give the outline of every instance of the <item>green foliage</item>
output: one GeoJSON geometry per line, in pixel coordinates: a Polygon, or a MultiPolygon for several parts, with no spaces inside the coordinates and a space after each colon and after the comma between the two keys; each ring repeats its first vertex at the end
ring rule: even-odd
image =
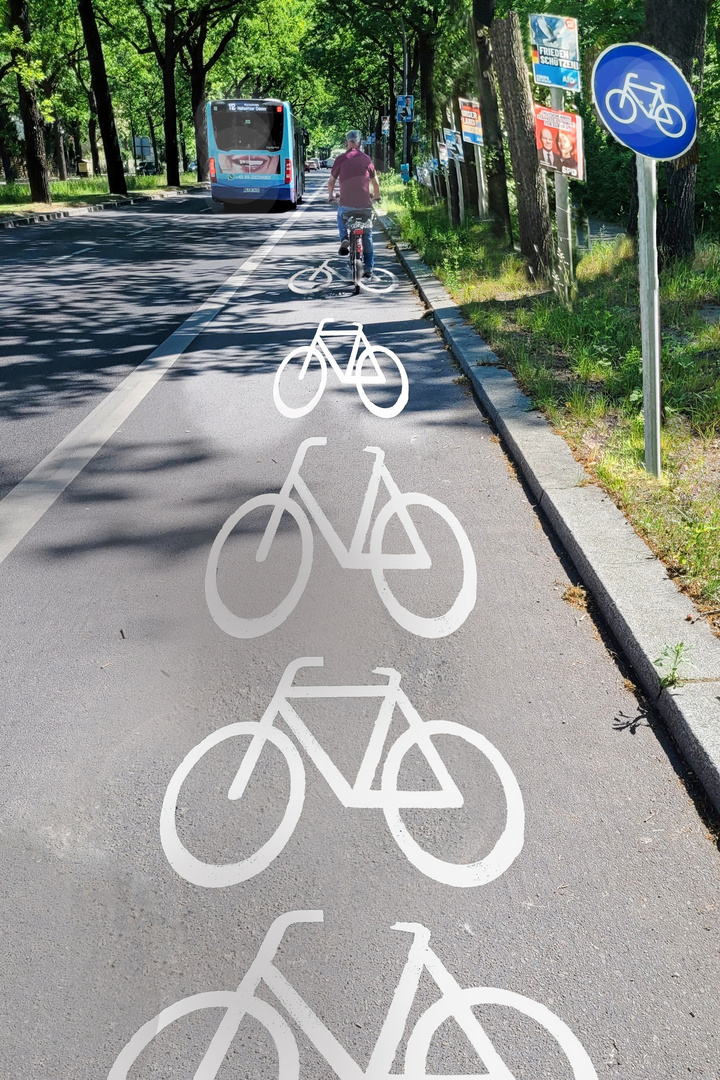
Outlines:
{"type": "Polygon", "coordinates": [[[523,262],[515,253],[502,248],[484,226],[476,224],[457,230],[449,225],[443,204],[434,204],[426,189],[394,180],[384,185],[388,207],[405,237],[416,247],[464,308],[465,314],[516,376],[536,407],[544,411],[667,563],[690,594],[701,601],[720,603],[720,491],[712,480],[706,452],[720,433],[720,244],[700,242],[695,261],[676,264],[661,274],[661,303],[664,332],[662,362],[663,398],[666,421],[663,430],[663,483],[653,482],[643,468],[642,371],[636,254],[629,239],[597,244],[578,264],[578,289],[569,309],[552,293],[540,293],[526,278],[523,262]]]}

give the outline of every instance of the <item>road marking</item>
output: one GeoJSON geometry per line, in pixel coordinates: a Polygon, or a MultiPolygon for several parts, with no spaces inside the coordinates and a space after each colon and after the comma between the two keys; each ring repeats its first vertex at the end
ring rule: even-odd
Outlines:
{"type": "Polygon", "coordinates": [[[305,768],[295,743],[273,725],[280,717],[312,760],[342,806],[346,808],[382,810],[393,838],[410,862],[426,876],[447,885],[464,888],[478,887],[498,878],[518,856],[524,844],[524,805],[517,779],[496,747],[472,728],[450,721],[424,722],[400,686],[401,674],[392,668],[376,668],[374,672],[387,678],[387,683],[344,686],[293,685],[296,674],[305,667],[323,667],[323,657],[302,657],[290,662],[260,722],[233,723],[212,733],[189,752],[169,782],[161,811],[160,836],[164,852],[175,872],[194,885],[209,888],[229,887],[262,873],[287,845],[301,816],[305,799],[305,768]],[[230,801],[240,801],[268,742],[285,758],[291,785],[285,814],[272,836],[240,862],[211,863],[195,856],[184,845],[177,830],[176,813],[184,782],[207,753],[224,742],[224,759],[238,760],[238,769],[226,795],[230,801]],[[505,823],[491,851],[478,861],[467,863],[446,862],[423,849],[400,817],[400,809],[454,810],[464,806],[464,798],[432,740],[433,735],[458,737],[484,757],[494,770],[503,790],[505,823]],[[293,698],[304,701],[378,698],[378,713],[355,783],[351,785],[292,706],[293,698]],[[406,783],[399,787],[399,774],[409,751],[422,758],[436,780],[435,788],[411,790],[406,783]],[[403,716],[409,727],[397,737],[380,765],[392,724],[402,723],[403,716]],[[372,786],[380,776],[380,790],[372,786]]]}
{"type": "Polygon", "coordinates": [[[215,319],[307,208],[309,203],[293,213],[227,280],[222,286],[125,379],[21,481],[0,502],[0,564],[8,556],[167,372],[191,344],[215,319]]]}
{"type": "Polygon", "coordinates": [[[296,1037],[285,1016],[300,1029],[340,1080],[386,1080],[390,1075],[419,1078],[437,1074],[427,1074],[427,1057],[441,1025],[452,1018],[455,1030],[461,1030],[483,1066],[483,1077],[512,1080],[513,1075],[472,1009],[476,1006],[500,1006],[529,1019],[541,1030],[544,1041],[549,1034],[565,1058],[575,1080],[598,1080],[590,1057],[568,1025],[541,1003],[516,992],[494,987],[463,988],[430,945],[431,931],[419,923],[396,922],[391,929],[413,935],[407,959],[366,1069],[362,1069],[333,1035],[274,963],[284,935],[291,926],[324,922],[324,910],[292,910],[275,918],[256,956],[235,991],[207,991],[178,1000],[143,1025],[122,1049],[111,1069],[107,1080],[126,1080],[133,1065],[162,1030],[179,1019],[205,1009],[226,1009],[195,1075],[195,1080],[215,1080],[245,1015],[249,1015],[265,1027],[275,1046],[280,1077],[298,1080],[301,1060],[296,1037]],[[415,1020],[406,1044],[403,1074],[391,1072],[423,980],[433,979],[441,996],[415,1020]],[[271,993],[285,1010],[282,1014],[266,998],[271,993]],[[262,982],[263,997],[255,996],[262,982]]]}
{"type": "Polygon", "coordinates": [[[477,566],[470,542],[459,521],[446,506],[434,498],[418,493],[401,493],[385,463],[385,452],[379,447],[365,447],[365,451],[374,454],[375,460],[351,545],[346,548],[300,475],[308,449],[327,445],[327,437],[311,437],[301,443],[280,492],[258,495],[243,503],[225,522],[212,545],[206,571],[206,600],[213,619],[224,632],[233,637],[244,639],[262,636],[277,628],[295,609],[306,587],[313,565],[313,536],[309,518],[313,519],[342,569],[370,571],[380,598],[390,614],[404,629],[421,637],[436,638],[448,636],[463,624],[475,606],[477,594],[477,566]],[[241,519],[259,507],[273,509],[255,556],[255,562],[265,562],[284,513],[288,513],[298,524],[301,550],[297,577],[287,596],[269,614],[250,617],[236,615],[226,606],[219,593],[217,582],[218,565],[223,546],[241,519]],[[384,573],[390,570],[428,570],[433,562],[407,509],[418,504],[435,512],[450,528],[458,545],[463,566],[462,583],[457,597],[446,614],[435,617],[419,616],[402,606],[391,591],[384,573]],[[413,554],[392,554],[383,550],[383,539],[388,524],[396,515],[405,532],[413,554]],[[381,482],[390,497],[371,524],[381,482]],[[306,510],[290,495],[294,492],[305,504],[306,510]],[[369,553],[365,548],[369,536],[369,553]]]}
{"type": "Polygon", "coordinates": [[[57,261],[61,261],[75,257],[76,255],[85,251],[91,250],[94,245],[88,245],[75,251],[59,257],[49,260],[50,262],[57,261]]]}

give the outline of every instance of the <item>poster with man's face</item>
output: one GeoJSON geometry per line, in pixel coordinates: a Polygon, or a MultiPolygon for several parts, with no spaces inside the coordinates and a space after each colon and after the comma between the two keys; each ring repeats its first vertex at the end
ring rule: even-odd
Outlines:
{"type": "Polygon", "coordinates": [[[461,162],[465,161],[464,151],[461,132],[450,129],[444,129],[445,142],[449,160],[461,162]]]}
{"type": "Polygon", "coordinates": [[[585,180],[582,120],[578,115],[554,110],[535,104],[535,131],[538,160],[541,167],[574,179],[585,180]]]}

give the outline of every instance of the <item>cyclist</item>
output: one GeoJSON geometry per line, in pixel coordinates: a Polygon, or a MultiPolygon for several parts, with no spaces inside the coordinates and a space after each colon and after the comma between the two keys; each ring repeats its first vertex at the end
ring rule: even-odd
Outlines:
{"type": "MultiPolygon", "coordinates": [[[[347,255],[349,250],[349,242],[346,225],[347,219],[352,213],[360,211],[363,216],[370,218],[373,198],[380,199],[380,191],[374,166],[370,157],[363,153],[360,147],[362,135],[358,130],[350,130],[346,136],[346,152],[338,156],[332,168],[328,186],[329,199],[333,201],[336,181],[339,181],[338,227],[341,242],[338,254],[347,255]]],[[[372,275],[374,260],[372,230],[367,228],[363,231],[364,277],[369,279],[372,275]]]]}

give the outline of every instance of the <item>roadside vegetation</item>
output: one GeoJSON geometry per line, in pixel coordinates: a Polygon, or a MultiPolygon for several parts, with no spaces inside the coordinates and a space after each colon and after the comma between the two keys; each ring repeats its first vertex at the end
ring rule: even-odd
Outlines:
{"type": "MultiPolygon", "coordinates": [[[[90,205],[107,200],[110,194],[107,178],[102,176],[75,179],[64,181],[55,180],[50,182],[52,205],[32,202],[29,185],[24,183],[15,183],[0,185],[0,221],[4,217],[46,212],[51,210],[90,205]]],[[[127,188],[129,193],[147,191],[169,190],[165,174],[154,176],[127,176],[127,188]]],[[[181,184],[185,187],[196,183],[197,178],[195,173],[189,172],[181,175],[181,184]]]]}
{"type": "Polygon", "coordinates": [[[661,274],[663,345],[663,479],[658,483],[644,470],[641,346],[639,320],[637,266],[632,240],[622,237],[612,243],[594,241],[590,252],[579,252],[576,294],[567,308],[556,294],[528,280],[525,261],[515,251],[499,245],[487,226],[475,223],[460,229],[449,225],[444,203],[435,203],[425,188],[388,179],[383,186],[385,205],[406,239],[418,250],[462,308],[467,318],[511,370],[533,403],[569,443],[579,461],[604,488],[665,563],[669,572],[703,611],[720,607],[720,243],[700,239],[694,259],[675,262],[661,274]]]}

